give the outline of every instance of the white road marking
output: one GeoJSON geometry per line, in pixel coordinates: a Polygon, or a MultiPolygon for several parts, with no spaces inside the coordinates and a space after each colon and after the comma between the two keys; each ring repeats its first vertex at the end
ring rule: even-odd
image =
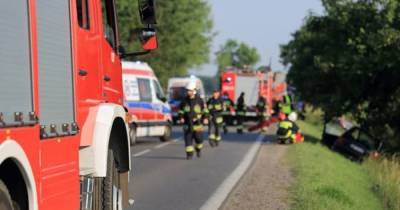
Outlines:
{"type": "Polygon", "coordinates": [[[159,149],[164,147],[172,143],[174,143],[178,142],[181,138],[176,138],[178,139],[175,139],[171,141],[160,144],[154,147],[155,149],[159,149]]]}
{"type": "Polygon", "coordinates": [[[235,186],[240,179],[248,169],[253,161],[261,145],[265,135],[260,134],[240,163],[235,169],[223,182],[211,196],[203,205],[199,210],[218,210],[235,186]]]}
{"type": "Polygon", "coordinates": [[[145,149],[147,150],[144,150],[133,155],[133,157],[138,157],[148,153],[152,150],[149,149],[145,149]]]}
{"type": "Polygon", "coordinates": [[[166,146],[170,144],[172,142],[167,142],[160,144],[154,147],[155,149],[159,149],[166,146]]]}

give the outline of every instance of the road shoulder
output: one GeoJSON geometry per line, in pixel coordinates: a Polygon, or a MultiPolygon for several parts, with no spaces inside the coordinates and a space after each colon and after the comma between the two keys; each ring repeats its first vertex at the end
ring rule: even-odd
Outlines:
{"type": "Polygon", "coordinates": [[[277,209],[282,210],[289,209],[289,192],[288,190],[293,179],[290,169],[285,162],[285,156],[287,152],[288,146],[266,142],[261,147],[256,160],[252,167],[245,175],[228,197],[221,209],[225,210],[246,209],[277,209]]]}

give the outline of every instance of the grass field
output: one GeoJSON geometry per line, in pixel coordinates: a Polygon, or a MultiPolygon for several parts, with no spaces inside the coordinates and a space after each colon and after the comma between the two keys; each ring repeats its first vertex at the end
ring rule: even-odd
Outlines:
{"type": "Polygon", "coordinates": [[[323,209],[338,210],[354,209],[371,210],[377,210],[384,209],[381,201],[374,191],[375,183],[372,176],[370,176],[367,169],[361,165],[350,161],[338,154],[332,152],[327,148],[319,144],[319,140],[322,130],[322,126],[315,123],[309,123],[300,121],[299,125],[305,135],[306,143],[290,146],[288,154],[288,162],[293,171],[296,180],[291,189],[292,200],[291,209],[298,210],[319,210],[323,209]]]}
{"type": "Polygon", "coordinates": [[[385,209],[396,210],[400,210],[400,160],[394,156],[390,158],[385,158],[378,160],[370,160],[364,163],[363,167],[365,167],[373,178],[374,182],[374,189],[381,199],[385,209]]]}

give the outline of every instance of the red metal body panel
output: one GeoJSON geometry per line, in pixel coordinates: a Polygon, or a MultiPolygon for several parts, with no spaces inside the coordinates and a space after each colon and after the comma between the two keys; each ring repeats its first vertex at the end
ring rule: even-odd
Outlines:
{"type": "MultiPolygon", "coordinates": [[[[89,110],[102,102],[110,102],[122,105],[122,69],[120,59],[104,38],[102,23],[101,2],[96,0],[89,0],[90,30],[81,29],[77,22],[76,1],[70,1],[73,67],[76,119],[80,129],[87,122],[89,110]],[[80,70],[87,71],[86,76],[79,75],[80,70]],[[105,75],[109,77],[109,81],[104,80],[105,75]]],[[[39,210],[79,210],[79,149],[80,143],[87,145],[80,135],[40,140],[40,125],[30,127],[8,128],[0,129],[0,144],[9,139],[15,140],[23,149],[29,161],[32,171],[37,192],[37,202],[39,210]]],[[[29,14],[31,50],[33,98],[34,112],[40,117],[38,86],[38,58],[36,8],[35,0],[29,0],[29,14]]]]}
{"type": "Polygon", "coordinates": [[[236,79],[237,75],[235,72],[231,71],[226,71],[221,74],[221,83],[220,81],[221,87],[221,92],[224,93],[228,93],[229,98],[236,103],[235,99],[236,99],[235,91],[236,83],[236,79]]]}

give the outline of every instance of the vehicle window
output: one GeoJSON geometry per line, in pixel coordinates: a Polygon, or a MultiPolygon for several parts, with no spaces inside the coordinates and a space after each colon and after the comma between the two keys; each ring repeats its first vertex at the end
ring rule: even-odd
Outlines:
{"type": "Polygon", "coordinates": [[[116,49],[116,33],[115,14],[115,10],[114,5],[112,0],[102,0],[102,11],[103,23],[104,35],[106,39],[109,43],[113,49],[116,49]]]}
{"type": "Polygon", "coordinates": [[[174,87],[170,89],[170,96],[169,98],[173,100],[183,100],[186,95],[186,92],[184,87],[174,87]]]}
{"type": "Polygon", "coordinates": [[[338,121],[333,120],[329,122],[325,125],[325,133],[336,136],[340,136],[346,132],[346,130],[342,127],[340,125],[338,121]]]}
{"type": "Polygon", "coordinates": [[[151,89],[150,80],[148,79],[138,79],[138,85],[139,89],[140,101],[151,102],[152,100],[152,93],[151,89]]]}
{"type": "Polygon", "coordinates": [[[88,0],[77,0],[77,7],[78,23],[80,27],[86,29],[90,29],[90,22],[89,9],[88,0]]]}
{"type": "Polygon", "coordinates": [[[163,91],[159,83],[155,80],[153,80],[153,84],[155,88],[156,94],[156,95],[160,100],[160,98],[164,98],[165,96],[163,91]]]}
{"type": "Polygon", "coordinates": [[[139,91],[137,78],[124,76],[123,81],[123,88],[126,102],[127,101],[140,101],[140,96],[139,91]]]}

